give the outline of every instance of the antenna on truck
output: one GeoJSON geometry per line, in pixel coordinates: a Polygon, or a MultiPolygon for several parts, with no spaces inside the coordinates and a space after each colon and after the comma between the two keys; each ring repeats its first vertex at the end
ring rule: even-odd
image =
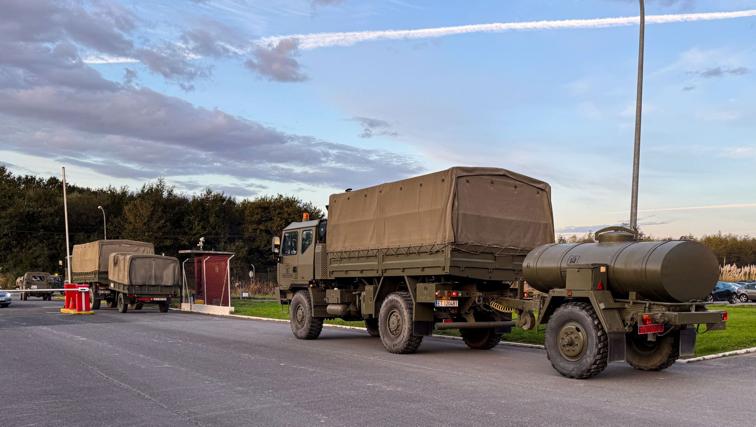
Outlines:
{"type": "Polygon", "coordinates": [[[641,129],[642,107],[643,81],[644,53],[645,13],[645,0],[639,0],[640,6],[640,21],[639,44],[638,60],[637,83],[634,146],[632,184],[631,197],[630,226],[638,234],[637,214],[638,206],[638,189],[639,173],[641,129]]]}

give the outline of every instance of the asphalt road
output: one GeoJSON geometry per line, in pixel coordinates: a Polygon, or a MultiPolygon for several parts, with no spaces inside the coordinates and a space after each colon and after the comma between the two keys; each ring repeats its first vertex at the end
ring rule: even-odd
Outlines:
{"type": "Polygon", "coordinates": [[[360,331],[326,328],[318,341],[299,341],[291,335],[288,324],[177,313],[160,314],[156,308],[123,314],[103,309],[93,316],[58,315],[60,303],[18,302],[0,312],[0,425],[321,425],[338,426],[405,425],[755,425],[756,356],[743,356],[689,364],[679,364],[661,373],[636,372],[623,364],[612,364],[600,377],[581,381],[562,378],[551,367],[542,350],[502,346],[490,351],[469,351],[461,341],[427,338],[416,355],[393,355],[384,351],[380,342],[360,331]]]}

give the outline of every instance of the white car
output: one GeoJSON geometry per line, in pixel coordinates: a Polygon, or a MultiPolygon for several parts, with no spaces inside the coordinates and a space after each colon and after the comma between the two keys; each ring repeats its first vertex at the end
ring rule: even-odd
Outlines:
{"type": "Polygon", "coordinates": [[[2,291],[0,291],[0,307],[6,307],[10,305],[12,301],[12,294],[8,292],[2,291]]]}

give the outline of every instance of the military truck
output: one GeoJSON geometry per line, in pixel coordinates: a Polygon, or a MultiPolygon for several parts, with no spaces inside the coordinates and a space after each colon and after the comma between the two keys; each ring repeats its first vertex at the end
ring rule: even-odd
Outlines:
{"type": "Polygon", "coordinates": [[[32,290],[29,292],[24,292],[20,294],[20,300],[28,300],[29,297],[39,297],[46,301],[48,301],[52,299],[53,292],[49,291],[41,292],[35,292],[34,289],[51,289],[48,282],[49,282],[50,274],[46,272],[26,272],[25,274],[17,279],[16,286],[18,290],[32,290]]]}
{"type": "Polygon", "coordinates": [[[157,255],[129,253],[112,253],[109,257],[108,270],[109,290],[115,295],[116,305],[119,312],[126,313],[129,307],[139,311],[144,304],[157,304],[161,313],[168,312],[171,298],[179,296],[179,262],[177,258],[157,255]]]}
{"type": "Polygon", "coordinates": [[[108,265],[110,254],[117,253],[154,254],[154,244],[130,240],[99,240],[83,244],[74,245],[72,253],[72,281],[75,283],[88,284],[92,290],[92,309],[99,309],[102,301],[106,301],[113,309],[117,304],[117,294],[111,291],[108,275],[108,265]]]}
{"type": "Polygon", "coordinates": [[[586,379],[601,372],[610,361],[625,361],[638,370],[660,370],[672,365],[679,356],[693,354],[698,324],[709,330],[724,328],[727,312],[707,311],[703,300],[715,283],[718,269],[713,253],[692,241],[638,242],[636,231],[616,226],[597,232],[598,243],[575,245],[554,244],[554,231],[549,184],[504,169],[456,167],[440,172],[330,196],[327,219],[291,223],[272,242],[277,255],[280,302],[289,305],[291,331],[299,339],[317,339],[325,319],[364,320],[369,334],[380,337],[385,348],[391,353],[413,353],[433,330],[458,329],[466,346],[478,350],[492,349],[514,325],[526,329],[546,325],[546,353],[554,368],[563,376],[586,379]],[[539,292],[525,294],[526,282],[539,292]]]}

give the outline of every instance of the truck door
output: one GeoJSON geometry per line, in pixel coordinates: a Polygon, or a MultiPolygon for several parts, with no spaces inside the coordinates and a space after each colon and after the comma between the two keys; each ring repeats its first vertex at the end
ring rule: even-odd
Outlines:
{"type": "Polygon", "coordinates": [[[315,233],[315,228],[314,227],[301,230],[301,246],[299,254],[299,259],[297,271],[297,280],[302,283],[307,283],[314,279],[314,265],[315,243],[314,239],[315,233]]]}
{"type": "Polygon", "coordinates": [[[283,238],[280,251],[280,261],[277,268],[278,282],[281,289],[289,289],[291,285],[297,278],[297,271],[299,247],[299,232],[295,230],[284,232],[283,238]]]}

